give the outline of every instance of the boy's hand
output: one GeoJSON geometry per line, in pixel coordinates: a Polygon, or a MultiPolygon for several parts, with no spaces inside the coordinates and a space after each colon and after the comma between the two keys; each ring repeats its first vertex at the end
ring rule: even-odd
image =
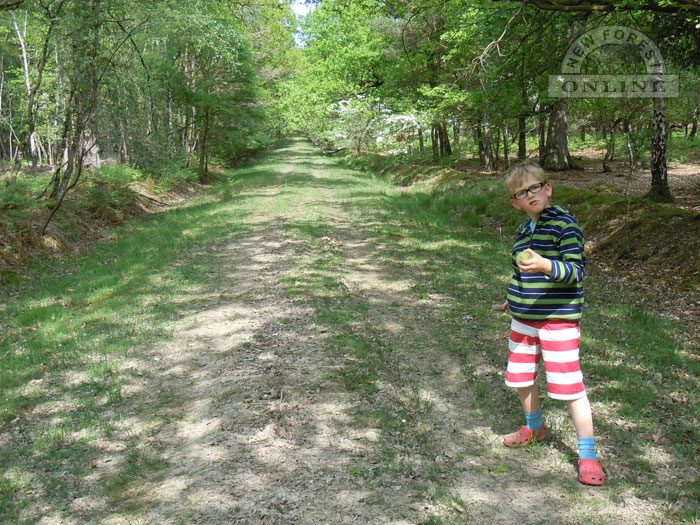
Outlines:
{"type": "Polygon", "coordinates": [[[521,261],[518,265],[523,272],[528,274],[542,272],[548,275],[552,275],[552,264],[551,260],[544,258],[529,248],[524,251],[530,254],[531,258],[521,261]]]}
{"type": "Polygon", "coordinates": [[[507,312],[509,313],[508,305],[508,301],[507,301],[503,303],[497,303],[492,305],[492,310],[498,312],[507,312]]]}

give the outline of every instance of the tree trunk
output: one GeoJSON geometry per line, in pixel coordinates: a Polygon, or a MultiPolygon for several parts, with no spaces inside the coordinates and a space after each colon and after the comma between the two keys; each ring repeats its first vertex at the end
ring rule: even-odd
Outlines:
{"type": "Polygon", "coordinates": [[[547,135],[545,161],[543,166],[545,170],[562,171],[576,169],[576,165],[571,157],[568,146],[568,103],[562,99],[555,102],[550,115],[547,135]]]}
{"type": "Polygon", "coordinates": [[[494,159],[494,166],[498,166],[500,162],[500,156],[499,158],[500,153],[501,137],[500,131],[497,127],[494,134],[492,132],[493,140],[492,138],[493,143],[494,159]]]}
{"type": "Polygon", "coordinates": [[[663,202],[671,202],[673,199],[668,182],[668,175],[666,153],[666,112],[664,98],[654,98],[654,122],[655,132],[651,140],[651,171],[652,179],[651,188],[647,196],[653,200],[663,202]]]}
{"type": "Polygon", "coordinates": [[[523,161],[527,158],[526,139],[526,120],[525,116],[520,116],[518,119],[518,159],[523,161]]]}
{"type": "Polygon", "coordinates": [[[125,130],[125,123],[122,121],[120,121],[119,126],[120,137],[119,144],[119,157],[120,163],[127,163],[129,159],[126,135],[125,130]]]}
{"type": "Polygon", "coordinates": [[[438,134],[439,136],[438,125],[434,122],[431,128],[431,138],[432,154],[434,159],[438,159],[440,152],[439,139],[438,134]]]}
{"type": "Polygon", "coordinates": [[[526,59],[525,55],[522,55],[520,65],[521,111],[518,117],[518,159],[522,161],[526,160],[527,156],[526,134],[527,120],[527,116],[530,105],[527,92],[528,84],[530,79],[526,77],[524,68],[526,59]]]}
{"type": "Polygon", "coordinates": [[[510,168],[509,149],[509,137],[508,126],[504,123],[503,132],[504,166],[506,170],[510,168]]]}
{"type": "Polygon", "coordinates": [[[176,153],[175,148],[173,145],[173,138],[175,135],[173,115],[173,98],[171,89],[168,86],[167,91],[168,120],[168,147],[170,160],[174,158],[176,153]]]}
{"type": "Polygon", "coordinates": [[[698,118],[700,114],[700,108],[696,107],[694,110],[693,118],[692,123],[692,127],[690,132],[689,137],[690,140],[694,140],[695,137],[697,132],[698,124],[698,118]]]}
{"type": "Polygon", "coordinates": [[[632,138],[632,134],[631,130],[629,126],[627,126],[626,136],[626,140],[628,152],[629,157],[630,169],[634,168],[636,160],[635,155],[635,150],[632,138]]]}
{"type": "MultiPolygon", "coordinates": [[[[605,155],[603,161],[603,168],[604,172],[610,172],[612,171],[609,166],[609,162],[613,160],[615,152],[615,141],[614,126],[610,133],[610,140],[607,141],[607,146],[605,155]]],[[[603,125],[603,135],[606,136],[606,129],[603,125]]]]}
{"type": "Polygon", "coordinates": [[[421,127],[419,127],[418,130],[419,148],[419,152],[421,156],[424,154],[424,141],[423,132],[421,127]]]}
{"type": "Polygon", "coordinates": [[[494,171],[495,167],[494,159],[493,155],[492,138],[492,128],[488,118],[483,118],[483,139],[484,161],[484,167],[486,171],[494,171]]]}
{"type": "Polygon", "coordinates": [[[64,164],[67,166],[64,161],[67,152],[68,138],[70,131],[73,117],[72,108],[72,99],[75,93],[70,93],[66,107],[66,111],[63,126],[62,133],[57,143],[56,149],[57,149],[54,174],[52,182],[53,188],[49,196],[52,199],[58,197],[61,183],[61,175],[64,164]]]}
{"type": "Polygon", "coordinates": [[[50,213],[43,226],[40,233],[43,238],[45,234],[48,226],[56,213],[60,208],[67,194],[78,182],[81,176],[83,168],[83,134],[84,128],[82,115],[78,114],[74,131],[70,146],[67,153],[66,169],[62,177],[59,176],[61,167],[57,168],[55,177],[61,179],[58,192],[58,201],[50,213]]]}
{"type": "MultiPolygon", "coordinates": [[[[24,38],[20,31],[13,13],[14,24],[18,34],[21,44],[23,53],[23,67],[25,68],[27,95],[27,110],[26,119],[27,131],[17,149],[17,156],[15,161],[17,172],[20,169],[23,151],[29,146],[31,152],[31,148],[36,146],[36,142],[32,139],[35,129],[36,123],[36,119],[34,114],[35,98],[41,86],[43,74],[47,61],[51,34],[56,22],[56,19],[63,7],[65,0],[60,0],[52,13],[48,7],[44,7],[49,23],[46,34],[45,33],[41,52],[36,67],[36,77],[33,85],[29,82],[28,67],[24,38]]],[[[25,33],[26,31],[26,13],[25,15],[25,33]]],[[[33,163],[35,163],[34,157],[32,150],[33,163]]]]}
{"type": "Polygon", "coordinates": [[[539,118],[538,127],[538,154],[539,162],[540,166],[543,166],[546,159],[547,154],[546,143],[546,136],[547,118],[546,114],[540,114],[539,118]]]}
{"type": "Polygon", "coordinates": [[[447,130],[447,125],[445,121],[441,121],[438,125],[438,132],[440,148],[440,157],[452,156],[452,151],[447,130]]]}
{"type": "Polygon", "coordinates": [[[474,129],[474,139],[478,146],[479,161],[483,164],[485,160],[484,153],[484,148],[482,128],[482,122],[480,119],[474,129]]]}
{"type": "Polygon", "coordinates": [[[185,138],[184,138],[186,154],[186,167],[190,168],[192,157],[196,149],[197,145],[196,123],[195,114],[196,108],[192,107],[185,115],[186,124],[185,131],[185,138]]]}
{"type": "MultiPolygon", "coordinates": [[[[67,152],[66,170],[61,177],[60,172],[63,164],[59,163],[54,175],[54,195],[59,199],[40,231],[41,236],[45,235],[48,225],[62,204],[66,195],[80,180],[83,170],[83,159],[88,150],[84,148],[85,135],[93,136],[98,133],[97,125],[93,118],[97,104],[98,91],[102,78],[97,69],[97,58],[100,47],[99,36],[100,22],[96,17],[86,22],[81,40],[77,41],[73,52],[80,57],[69,75],[70,85],[70,93],[66,107],[66,116],[63,137],[71,136],[67,152]]],[[[99,12],[100,0],[91,1],[91,12],[99,12]]]]}
{"type": "Polygon", "coordinates": [[[453,123],[453,142],[456,146],[459,145],[460,137],[461,126],[461,122],[459,118],[456,118],[453,123]]]}
{"type": "Polygon", "coordinates": [[[27,123],[26,143],[29,147],[30,155],[32,159],[32,165],[35,167],[37,163],[37,149],[34,135],[36,124],[36,119],[34,113],[34,107],[32,89],[30,83],[30,76],[25,37],[26,37],[28,18],[28,12],[24,10],[24,20],[22,30],[19,26],[14,12],[12,12],[12,20],[20,46],[21,54],[21,60],[23,69],[26,93],[28,104],[26,116],[27,123]]]}
{"type": "Polygon", "coordinates": [[[209,181],[208,172],[208,146],[209,124],[209,110],[205,108],[203,119],[199,147],[200,151],[199,166],[199,178],[200,182],[205,183],[209,181]]]}

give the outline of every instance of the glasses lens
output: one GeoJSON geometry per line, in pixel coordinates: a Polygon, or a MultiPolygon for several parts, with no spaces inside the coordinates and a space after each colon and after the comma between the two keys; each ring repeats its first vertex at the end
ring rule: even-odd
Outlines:
{"type": "Polygon", "coordinates": [[[537,183],[524,190],[522,190],[514,194],[515,199],[519,200],[527,197],[528,193],[535,194],[543,188],[545,184],[543,183],[537,183]]]}

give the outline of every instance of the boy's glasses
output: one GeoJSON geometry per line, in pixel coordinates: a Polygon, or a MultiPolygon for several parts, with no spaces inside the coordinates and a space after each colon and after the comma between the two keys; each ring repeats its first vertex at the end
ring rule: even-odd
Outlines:
{"type": "Polygon", "coordinates": [[[546,184],[546,182],[542,183],[537,183],[531,186],[526,189],[519,191],[513,195],[514,199],[519,200],[523,199],[527,197],[528,193],[534,195],[542,189],[546,184]]]}

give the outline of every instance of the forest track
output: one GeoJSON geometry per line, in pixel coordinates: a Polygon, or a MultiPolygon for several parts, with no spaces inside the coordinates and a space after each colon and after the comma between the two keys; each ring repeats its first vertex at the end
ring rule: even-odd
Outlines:
{"type": "MultiPolygon", "coordinates": [[[[235,238],[217,246],[209,260],[210,287],[200,307],[174,322],[173,337],[132,357],[123,368],[144,371],[130,376],[122,391],[136,407],[112,441],[103,443],[113,459],[99,462],[84,482],[85,496],[74,499],[61,518],[44,517],[40,523],[468,523],[657,523],[666,521],[667,502],[639,499],[632,487],[592,488],[578,485],[569,434],[572,427],[561,410],[549,416],[553,439],[523,452],[504,449],[498,430],[520,425],[516,399],[502,384],[502,358],[483,349],[505,346],[507,318],[483,321],[484,288],[475,281],[475,311],[459,311],[450,293],[430,292],[430,273],[382,257],[389,244],[402,242],[403,233],[380,235],[374,215],[355,208],[357,196],[385,199],[300,139],[271,154],[276,176],[232,198],[256,198],[255,211],[235,238]],[[117,473],[130,454],[140,456],[142,468],[125,478],[117,473]],[[104,491],[105,480],[121,478],[113,490],[104,491]],[[472,347],[467,358],[448,349],[472,347]]],[[[187,265],[194,253],[183,253],[178,264],[187,265]]]]}

